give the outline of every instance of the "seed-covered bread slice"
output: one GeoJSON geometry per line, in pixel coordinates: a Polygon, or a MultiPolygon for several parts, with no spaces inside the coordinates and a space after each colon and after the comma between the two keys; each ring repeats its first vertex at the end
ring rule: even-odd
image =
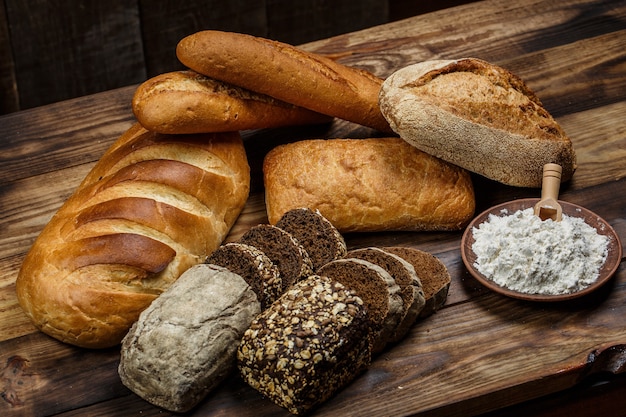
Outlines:
{"type": "Polygon", "coordinates": [[[425,305],[425,298],[421,283],[412,264],[400,257],[384,250],[380,248],[372,247],[358,249],[352,250],[347,253],[347,258],[355,258],[365,260],[373,263],[385,269],[394,279],[400,288],[400,296],[403,301],[403,308],[400,321],[396,328],[390,336],[389,343],[397,342],[403,338],[415,322],[419,314],[425,305]]]}
{"type": "Polygon", "coordinates": [[[381,267],[368,261],[353,258],[331,261],[318,269],[317,275],[326,276],[341,283],[354,291],[364,302],[368,310],[372,327],[372,353],[378,353],[382,351],[397,327],[400,321],[403,309],[403,301],[400,295],[400,288],[391,275],[381,267]]]}
{"type": "Polygon", "coordinates": [[[397,255],[401,257],[413,265],[417,274],[420,279],[424,293],[426,302],[424,307],[418,317],[426,317],[432,314],[444,305],[447,299],[451,278],[445,265],[436,257],[430,253],[413,248],[407,247],[385,247],[384,250],[397,255]]]}
{"type": "Polygon", "coordinates": [[[543,165],[556,162],[563,167],[562,180],[566,181],[571,178],[576,167],[576,158],[571,141],[557,122],[543,106],[539,99],[520,78],[503,68],[475,58],[466,58],[455,60],[431,60],[407,66],[390,75],[384,82],[379,95],[380,108],[393,130],[406,141],[421,150],[449,162],[486,177],[512,186],[541,187],[543,165]]]}
{"type": "Polygon", "coordinates": [[[239,239],[239,243],[246,244],[257,248],[266,254],[278,268],[281,276],[283,292],[293,284],[301,279],[305,278],[313,273],[313,268],[309,255],[299,242],[289,233],[275,226],[267,224],[260,224],[253,227],[249,230],[239,239]]]}
{"type": "Polygon", "coordinates": [[[249,245],[234,242],[230,242],[221,246],[208,257],[205,263],[217,265],[224,267],[242,277],[256,294],[261,304],[261,308],[265,309],[279,297],[282,293],[282,281],[278,268],[267,255],[257,248],[249,245]]]}
{"type": "Polygon", "coordinates": [[[250,327],[244,334],[237,352],[237,364],[243,378],[249,385],[274,402],[295,414],[303,414],[328,399],[366,369],[372,361],[368,335],[370,327],[366,307],[354,291],[329,278],[313,275],[295,284],[273,304],[255,318],[250,327]]]}
{"type": "Polygon", "coordinates": [[[284,214],[275,225],[288,232],[298,240],[308,253],[311,259],[314,270],[331,261],[344,257],[347,251],[347,247],[344,238],[331,222],[327,219],[317,210],[303,207],[290,210],[284,214]]]}

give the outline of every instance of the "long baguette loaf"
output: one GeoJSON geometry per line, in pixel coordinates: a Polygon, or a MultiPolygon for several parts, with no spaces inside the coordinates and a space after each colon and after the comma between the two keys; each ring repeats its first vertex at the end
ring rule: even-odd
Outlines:
{"type": "Polygon", "coordinates": [[[201,31],[185,37],[179,42],[176,52],[179,60],[188,67],[204,75],[236,85],[321,113],[364,125],[385,132],[391,132],[387,122],[381,113],[378,104],[378,96],[382,83],[381,79],[366,71],[340,64],[330,59],[287,44],[244,34],[216,31],[201,31]]]}
{"type": "Polygon", "coordinates": [[[318,210],[341,232],[399,230],[423,231],[428,230],[459,230],[469,222],[475,210],[475,198],[471,178],[467,171],[420,151],[399,138],[377,138],[373,139],[348,139],[306,140],[279,146],[273,149],[266,155],[263,166],[267,212],[270,223],[275,224],[283,214],[294,208],[305,207],[318,210]]]}
{"type": "Polygon", "coordinates": [[[543,166],[547,163],[556,163],[562,166],[562,180],[567,182],[571,178],[576,167],[576,160],[571,141],[534,94],[519,77],[500,67],[475,58],[456,60],[438,60],[422,62],[400,69],[385,80],[380,95],[380,108],[395,132],[408,142],[426,152],[486,177],[512,186],[541,187],[543,166]]]}
{"type": "Polygon", "coordinates": [[[135,92],[132,102],[133,111],[139,122],[146,128],[160,133],[175,134],[234,131],[252,129],[268,128],[291,125],[315,124],[329,122],[333,118],[288,103],[207,77],[192,71],[177,71],[158,75],[142,83],[135,92]]]}
{"type": "Polygon", "coordinates": [[[246,202],[250,184],[250,170],[241,138],[238,133],[195,135],[162,135],[150,132],[136,124],[118,139],[93,168],[74,193],[56,213],[40,234],[23,262],[16,284],[17,295],[22,308],[38,328],[61,341],[84,347],[101,348],[118,344],[141,312],[188,268],[200,262],[221,244],[246,202]]]}

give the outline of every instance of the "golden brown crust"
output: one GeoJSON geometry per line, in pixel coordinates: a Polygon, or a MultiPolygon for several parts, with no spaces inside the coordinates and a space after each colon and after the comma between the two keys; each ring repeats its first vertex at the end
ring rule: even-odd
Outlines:
{"type": "Polygon", "coordinates": [[[270,223],[275,224],[286,211],[299,207],[306,207],[319,210],[340,232],[398,230],[459,230],[467,224],[473,215],[475,207],[474,192],[469,172],[420,151],[398,138],[377,138],[373,139],[347,139],[307,140],[280,146],[269,152],[265,159],[263,168],[266,194],[266,206],[270,223]]]}
{"type": "Polygon", "coordinates": [[[395,132],[408,142],[426,152],[486,177],[512,186],[541,187],[543,164],[556,163],[563,167],[562,181],[570,180],[576,167],[576,157],[571,142],[559,125],[545,109],[537,97],[520,78],[502,68],[478,59],[467,58],[458,60],[438,60],[428,61],[406,67],[396,72],[385,80],[380,95],[380,108],[395,132]]]}
{"type": "Polygon", "coordinates": [[[116,345],[146,306],[191,266],[201,262],[220,245],[243,207],[249,192],[250,173],[241,137],[236,133],[173,136],[153,133],[136,124],[116,141],[89,173],[78,188],[47,224],[25,258],[16,283],[17,296],[25,312],[42,331],[62,341],[84,347],[98,348],[116,345]]]}
{"type": "Polygon", "coordinates": [[[133,111],[139,122],[147,129],[162,133],[173,134],[180,134],[210,132],[220,132],[267,128],[292,125],[314,124],[330,122],[333,118],[285,102],[210,78],[192,71],[178,71],[158,75],[142,83],[135,92],[132,102],[133,111]]]}
{"type": "Polygon", "coordinates": [[[385,132],[390,132],[389,125],[380,112],[378,105],[378,95],[383,80],[366,71],[342,65],[328,58],[279,42],[243,34],[217,31],[201,31],[182,39],[177,46],[177,56],[184,65],[202,74],[321,113],[358,123],[385,132]]]}

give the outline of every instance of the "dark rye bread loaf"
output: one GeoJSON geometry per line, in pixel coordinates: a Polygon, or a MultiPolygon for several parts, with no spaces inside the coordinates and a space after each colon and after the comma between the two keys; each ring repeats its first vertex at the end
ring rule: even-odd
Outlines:
{"type": "Polygon", "coordinates": [[[260,224],[253,227],[249,230],[239,239],[239,243],[246,244],[257,248],[266,254],[278,268],[281,276],[283,292],[292,285],[299,280],[307,277],[313,273],[312,263],[307,252],[291,234],[277,227],[267,224],[260,224]]]}
{"type": "Polygon", "coordinates": [[[231,242],[221,246],[208,257],[205,263],[222,266],[239,275],[249,284],[251,288],[256,294],[261,304],[262,309],[266,308],[277,299],[282,293],[282,281],[278,268],[265,253],[255,247],[241,243],[231,242]]]}
{"type": "Polygon", "coordinates": [[[403,307],[399,324],[389,338],[390,343],[397,342],[403,338],[415,322],[419,314],[425,305],[425,298],[421,283],[412,264],[397,255],[385,251],[380,248],[372,247],[358,249],[352,250],[347,253],[347,258],[356,258],[371,262],[385,269],[394,279],[400,288],[400,296],[403,301],[403,307]]]}
{"type": "Polygon", "coordinates": [[[251,386],[276,404],[285,408],[294,414],[303,414],[328,399],[367,368],[371,362],[371,353],[368,339],[369,323],[366,307],[361,299],[351,290],[331,278],[312,275],[294,285],[269,308],[258,315],[244,334],[237,352],[237,364],[243,379],[251,386]]]}
{"type": "Polygon", "coordinates": [[[243,335],[260,311],[260,304],[255,294],[241,277],[222,267],[206,264],[198,264],[189,269],[174,283],[142,312],[123,340],[118,371],[123,384],[148,402],[174,412],[184,412],[190,410],[235,369],[237,347],[243,335]]]}
{"type": "Polygon", "coordinates": [[[314,270],[331,261],[342,258],[346,255],[347,247],[344,238],[331,222],[322,215],[319,211],[308,208],[296,208],[285,213],[275,225],[288,232],[298,240],[308,253],[311,259],[314,270]]]}
{"type": "Polygon", "coordinates": [[[393,333],[399,324],[403,307],[403,302],[400,296],[400,288],[390,274],[381,267],[370,262],[359,259],[339,259],[326,264],[315,273],[322,276],[326,276],[341,283],[354,291],[364,302],[368,310],[372,327],[372,353],[378,353],[382,351],[393,333]]]}
{"type": "Polygon", "coordinates": [[[419,317],[426,317],[432,314],[445,304],[448,295],[451,279],[446,267],[438,258],[431,254],[414,248],[406,247],[385,247],[383,249],[401,257],[413,265],[417,274],[420,279],[426,300],[426,304],[420,313],[419,317]]]}

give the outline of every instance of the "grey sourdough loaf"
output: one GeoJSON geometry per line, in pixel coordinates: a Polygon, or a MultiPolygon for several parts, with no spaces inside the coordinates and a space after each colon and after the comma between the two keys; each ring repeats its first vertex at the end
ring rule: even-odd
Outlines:
{"type": "Polygon", "coordinates": [[[260,310],[260,304],[251,288],[240,276],[216,265],[200,264],[189,269],[165,292],[144,311],[123,340],[119,368],[119,374],[124,385],[149,402],[171,411],[182,412],[190,410],[235,369],[236,351],[241,338],[260,310]]]}
{"type": "Polygon", "coordinates": [[[395,132],[407,142],[428,153],[486,177],[512,186],[541,187],[543,165],[547,163],[557,163],[563,167],[562,180],[566,181],[571,178],[576,167],[576,157],[570,140],[559,125],[543,106],[538,98],[519,77],[500,67],[475,58],[466,58],[457,60],[437,60],[427,61],[405,67],[392,74],[384,81],[379,98],[381,110],[395,132]]]}
{"type": "Polygon", "coordinates": [[[22,308],[40,330],[62,341],[84,347],[98,348],[114,346],[119,343],[141,312],[188,268],[201,262],[222,243],[246,202],[250,185],[250,170],[241,138],[237,132],[195,135],[162,135],[151,132],[136,124],[121,136],[100,159],[75,191],[47,224],[31,248],[22,265],[16,283],[17,296],[22,308]]]}

